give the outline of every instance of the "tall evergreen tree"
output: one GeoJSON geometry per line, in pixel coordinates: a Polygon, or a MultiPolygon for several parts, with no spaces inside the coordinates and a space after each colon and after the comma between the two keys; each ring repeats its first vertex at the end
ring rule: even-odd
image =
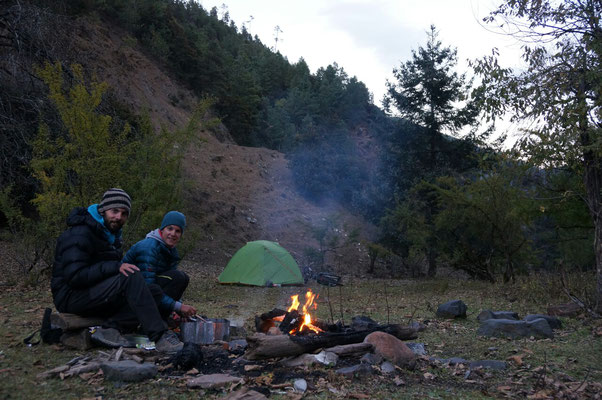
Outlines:
{"type": "MultiPolygon", "coordinates": [[[[463,74],[458,74],[455,70],[457,63],[457,50],[450,47],[444,47],[438,39],[438,33],[435,26],[431,26],[426,47],[419,47],[417,51],[412,51],[412,59],[393,69],[396,82],[387,81],[387,91],[383,103],[387,112],[391,112],[393,106],[401,117],[415,126],[409,134],[413,137],[402,140],[415,144],[411,148],[414,154],[407,154],[408,147],[399,149],[405,154],[397,159],[405,161],[411,160],[409,170],[402,173],[403,177],[408,177],[415,182],[420,179],[433,180],[436,176],[444,174],[455,161],[463,157],[449,157],[454,151],[452,147],[463,142],[451,142],[444,134],[457,134],[463,127],[475,123],[478,112],[477,104],[469,97],[472,82],[463,74]]],[[[428,274],[433,277],[436,272],[435,236],[433,227],[427,240],[425,250],[429,265],[428,274]]],[[[433,226],[436,207],[433,201],[427,201],[425,212],[425,220],[427,225],[433,226]]],[[[407,136],[405,130],[400,129],[400,136],[407,136]]],[[[397,187],[398,191],[409,189],[397,187]]]]}

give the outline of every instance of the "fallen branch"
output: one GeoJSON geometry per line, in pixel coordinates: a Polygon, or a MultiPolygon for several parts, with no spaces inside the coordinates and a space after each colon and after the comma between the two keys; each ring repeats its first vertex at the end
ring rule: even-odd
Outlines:
{"type": "Polygon", "coordinates": [[[325,351],[337,354],[340,357],[348,357],[358,355],[362,355],[372,351],[374,347],[371,343],[363,343],[355,343],[344,345],[339,345],[325,349],[325,351]]]}

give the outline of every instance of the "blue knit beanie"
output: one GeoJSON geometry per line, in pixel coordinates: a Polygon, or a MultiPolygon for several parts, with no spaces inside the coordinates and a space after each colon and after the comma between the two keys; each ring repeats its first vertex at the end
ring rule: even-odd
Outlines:
{"type": "Polygon", "coordinates": [[[185,216],[181,212],[175,211],[171,211],[164,215],[160,228],[162,230],[167,226],[172,225],[179,226],[183,232],[186,226],[186,220],[185,216]]]}

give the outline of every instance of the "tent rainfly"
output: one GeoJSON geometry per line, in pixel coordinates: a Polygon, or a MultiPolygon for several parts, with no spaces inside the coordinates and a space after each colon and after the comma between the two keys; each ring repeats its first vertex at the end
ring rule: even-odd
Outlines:
{"type": "Polygon", "coordinates": [[[287,250],[282,247],[277,243],[263,240],[249,242],[237,251],[218,278],[219,283],[224,284],[238,284],[260,286],[283,285],[299,285],[305,283],[297,263],[287,250]]]}

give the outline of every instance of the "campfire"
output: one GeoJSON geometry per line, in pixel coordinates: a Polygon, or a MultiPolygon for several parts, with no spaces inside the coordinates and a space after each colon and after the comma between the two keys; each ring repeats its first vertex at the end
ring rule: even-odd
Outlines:
{"type": "Polygon", "coordinates": [[[317,302],[314,301],[320,296],[308,289],[305,295],[305,302],[302,307],[302,312],[299,311],[300,302],[299,301],[299,295],[295,295],[291,296],[292,304],[283,315],[277,315],[270,318],[272,321],[281,323],[280,331],[286,332],[290,335],[303,333],[304,329],[307,331],[312,331],[317,334],[325,331],[314,324],[309,310],[313,308],[315,311],[317,308],[317,302]],[[292,329],[287,328],[292,327],[292,329]]]}
{"type": "Polygon", "coordinates": [[[305,294],[304,304],[300,299],[300,295],[291,296],[291,305],[285,310],[277,308],[255,317],[256,334],[247,336],[248,347],[244,357],[250,360],[295,356],[322,348],[331,348],[335,346],[342,346],[342,351],[351,353],[358,352],[366,352],[366,344],[362,343],[365,337],[372,332],[379,331],[387,333],[403,340],[411,339],[416,337],[416,329],[395,324],[381,325],[366,317],[353,317],[351,325],[345,325],[341,320],[331,323],[317,319],[311,312],[317,309],[317,296],[310,288],[305,294]]]}

